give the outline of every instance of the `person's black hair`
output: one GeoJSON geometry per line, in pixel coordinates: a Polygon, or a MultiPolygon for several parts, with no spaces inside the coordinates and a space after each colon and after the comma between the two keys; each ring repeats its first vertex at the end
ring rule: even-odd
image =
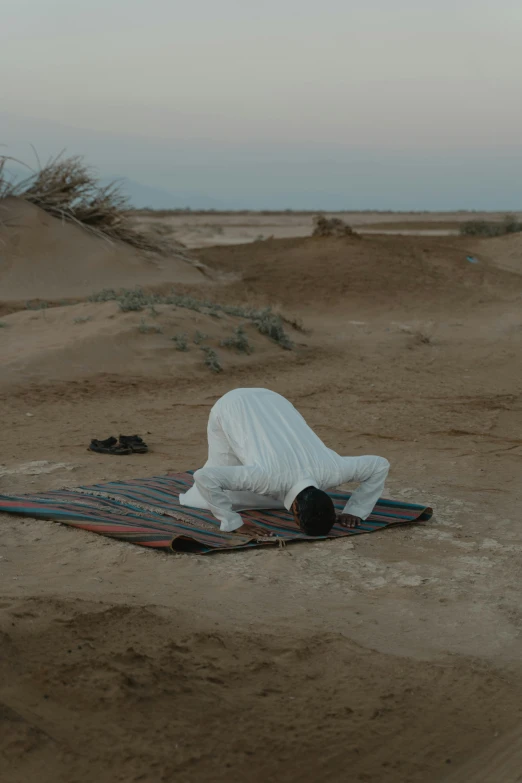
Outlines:
{"type": "Polygon", "coordinates": [[[336,520],[336,514],[332,499],[323,491],[313,487],[308,487],[299,493],[296,498],[292,507],[296,518],[302,531],[307,535],[316,537],[328,535],[336,520]]]}

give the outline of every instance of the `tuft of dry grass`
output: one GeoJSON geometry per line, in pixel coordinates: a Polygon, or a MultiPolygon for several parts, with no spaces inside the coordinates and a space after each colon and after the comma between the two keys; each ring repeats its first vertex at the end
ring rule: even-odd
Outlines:
{"type": "Polygon", "coordinates": [[[205,358],[204,363],[212,372],[217,373],[221,373],[223,369],[219,361],[219,358],[217,354],[210,346],[204,346],[200,349],[205,353],[205,358]]]}
{"type": "Polygon", "coordinates": [[[161,253],[166,253],[170,246],[158,235],[148,236],[135,229],[131,224],[126,214],[130,207],[127,197],[123,194],[117,181],[105,186],[100,185],[93,170],[87,166],[81,156],[66,157],[61,153],[36,170],[8,156],[0,156],[0,198],[17,197],[34,204],[55,217],[75,223],[103,238],[122,241],[142,251],[161,253]],[[22,165],[29,171],[28,177],[15,181],[6,173],[9,160],[22,165]]]}

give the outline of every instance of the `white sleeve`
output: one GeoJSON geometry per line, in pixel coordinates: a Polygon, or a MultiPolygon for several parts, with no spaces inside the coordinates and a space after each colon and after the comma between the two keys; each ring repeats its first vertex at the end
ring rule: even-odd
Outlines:
{"type": "Polygon", "coordinates": [[[266,483],[259,474],[259,469],[253,466],[237,466],[215,467],[206,466],[194,473],[195,485],[206,502],[210,511],[220,522],[220,530],[228,532],[234,531],[243,525],[243,521],[240,515],[233,511],[232,502],[224,490],[241,491],[247,491],[262,494],[266,492],[266,483]]]}
{"type": "Polygon", "coordinates": [[[387,459],[377,456],[361,456],[359,457],[342,457],[342,463],[343,483],[352,481],[360,482],[360,486],[355,490],[346,505],[343,513],[354,515],[364,520],[370,515],[377,501],[380,497],[389,471],[390,465],[387,459]]]}

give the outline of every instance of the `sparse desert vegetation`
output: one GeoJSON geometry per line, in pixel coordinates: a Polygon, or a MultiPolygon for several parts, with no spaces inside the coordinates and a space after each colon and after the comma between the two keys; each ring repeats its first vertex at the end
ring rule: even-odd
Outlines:
{"type": "MultiPolygon", "coordinates": [[[[116,301],[123,312],[135,311],[140,312],[148,307],[161,304],[170,305],[216,316],[223,314],[247,319],[256,326],[261,335],[265,335],[286,350],[292,350],[292,343],[285,331],[283,317],[273,312],[271,307],[259,309],[242,306],[220,304],[207,300],[200,300],[190,296],[179,295],[173,291],[165,295],[148,292],[140,288],[129,290],[123,289],[117,291],[113,289],[106,289],[93,294],[89,297],[90,301],[99,302],[116,301]]],[[[288,321],[292,326],[296,326],[292,321],[288,321]]]]}

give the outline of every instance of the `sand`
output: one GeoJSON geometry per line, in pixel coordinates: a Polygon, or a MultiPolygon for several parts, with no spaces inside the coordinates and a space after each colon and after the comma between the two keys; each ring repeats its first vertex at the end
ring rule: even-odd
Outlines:
{"type": "MultiPolygon", "coordinates": [[[[247,247],[237,245],[224,248],[207,248],[199,251],[199,257],[208,265],[232,275],[240,268],[242,276],[232,288],[235,295],[266,302],[276,299],[280,304],[314,316],[317,307],[321,317],[333,307],[341,314],[347,307],[368,313],[368,308],[379,307],[389,312],[396,309],[400,312],[426,311],[434,307],[446,310],[451,306],[468,304],[486,298],[491,302],[510,284],[511,276],[507,270],[501,270],[477,248],[477,243],[460,238],[372,237],[359,239],[303,238],[257,242],[247,247]],[[473,265],[466,259],[471,252],[481,262],[473,265]]],[[[514,284],[520,282],[517,274],[514,284]]]]}
{"type": "Polygon", "coordinates": [[[514,234],[500,237],[486,241],[483,240],[476,242],[475,246],[479,252],[483,253],[484,257],[497,266],[503,269],[514,272],[518,274],[522,274],[522,234],[514,234]]]}
{"type": "MultiPolygon", "coordinates": [[[[138,226],[158,231],[164,236],[175,238],[189,248],[197,248],[249,243],[270,238],[280,239],[311,236],[314,226],[314,212],[242,212],[152,211],[143,210],[133,213],[133,219],[138,226]]],[[[329,217],[340,218],[363,234],[407,234],[433,236],[458,235],[460,224],[471,219],[483,219],[489,221],[502,221],[504,213],[457,212],[453,213],[406,213],[360,211],[350,212],[324,213],[329,217]]],[[[518,219],[522,218],[522,213],[516,213],[518,219]]]]}
{"type": "MultiPolygon", "coordinates": [[[[265,385],[289,397],[331,447],[345,454],[379,453],[393,463],[386,494],[435,506],[434,521],[354,539],[211,556],[164,555],[42,521],[0,516],[0,757],[5,780],[71,783],[126,781],[209,783],[224,781],[424,783],[471,779],[479,749],[490,767],[502,769],[502,783],[518,780],[517,754],[504,749],[517,744],[522,716],[521,528],[519,522],[521,439],[522,276],[497,257],[495,240],[472,246],[481,263],[472,265],[464,259],[471,246],[457,238],[366,238],[358,242],[291,239],[204,250],[199,255],[216,277],[179,285],[219,301],[274,304],[302,321],[306,332],[291,331],[297,349],[288,353],[251,330],[255,351],[250,357],[224,351],[218,344],[237,322],[161,305],[158,313],[121,313],[116,303],[80,303],[34,311],[19,309],[1,319],[0,411],[4,441],[0,467],[0,492],[24,492],[198,467],[205,458],[205,430],[209,407],[224,392],[237,386],[265,385]],[[89,439],[133,431],[147,437],[151,453],[118,459],[87,453],[89,439]],[[200,328],[227,362],[224,372],[215,376],[202,364],[197,345],[186,354],[172,349],[171,335],[200,328]],[[140,333],[141,318],[162,328],[162,333],[140,333]]],[[[516,255],[516,238],[507,238],[502,252],[516,255]]]]}
{"type": "MultiPolygon", "coordinates": [[[[2,318],[2,336],[7,338],[0,343],[0,358],[3,387],[37,384],[51,385],[56,382],[86,382],[101,375],[119,378],[121,382],[155,386],[158,382],[176,384],[180,379],[209,381],[202,345],[217,351],[224,372],[236,367],[248,368],[263,362],[294,361],[280,346],[263,336],[248,319],[222,314],[217,316],[180,307],[158,304],[137,312],[122,312],[117,302],[87,302],[69,306],[60,306],[33,311],[18,311],[2,318]],[[237,328],[243,329],[251,353],[246,354],[233,347],[223,347],[222,343],[233,338],[237,328]],[[181,343],[185,343],[185,350],[179,350],[181,343]]],[[[298,346],[304,339],[290,325],[286,331],[298,346]]]]}

